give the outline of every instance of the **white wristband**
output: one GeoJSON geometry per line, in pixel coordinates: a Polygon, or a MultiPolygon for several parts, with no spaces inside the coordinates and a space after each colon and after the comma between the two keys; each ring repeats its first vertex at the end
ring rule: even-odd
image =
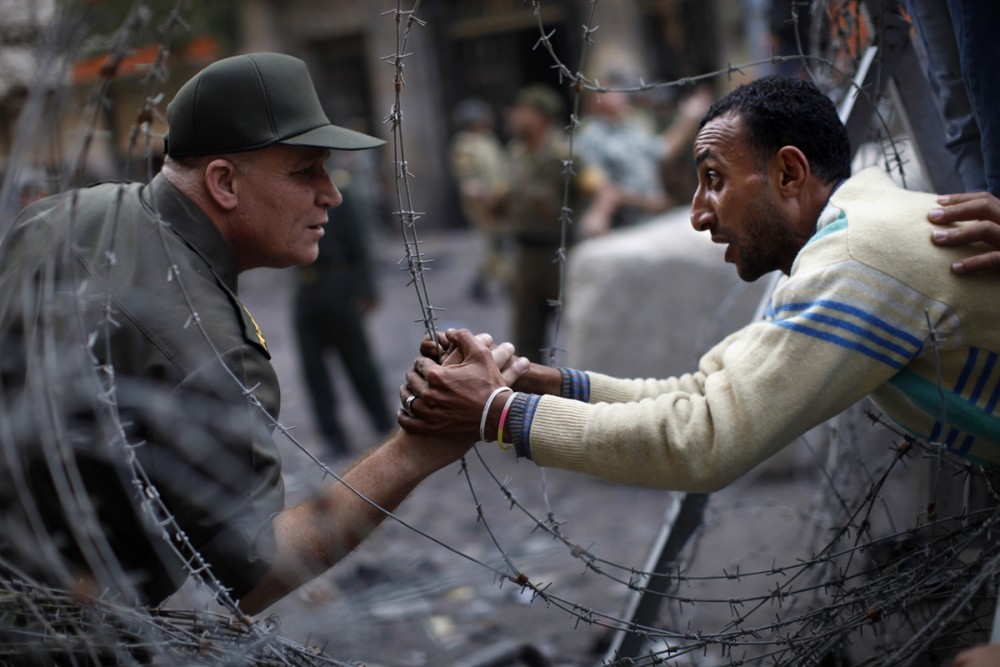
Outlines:
{"type": "Polygon", "coordinates": [[[480,428],[480,441],[486,442],[485,428],[490,407],[496,396],[505,391],[513,391],[510,387],[502,386],[493,390],[487,399],[484,406],[481,419],[480,428]]]}

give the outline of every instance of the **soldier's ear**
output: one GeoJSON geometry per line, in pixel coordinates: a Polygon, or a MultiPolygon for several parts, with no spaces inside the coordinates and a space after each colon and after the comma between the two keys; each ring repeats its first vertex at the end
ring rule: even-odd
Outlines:
{"type": "Polygon", "coordinates": [[[236,168],[232,161],[224,158],[218,158],[209,162],[204,168],[204,187],[209,197],[220,207],[227,211],[233,210],[238,205],[236,168]]]}

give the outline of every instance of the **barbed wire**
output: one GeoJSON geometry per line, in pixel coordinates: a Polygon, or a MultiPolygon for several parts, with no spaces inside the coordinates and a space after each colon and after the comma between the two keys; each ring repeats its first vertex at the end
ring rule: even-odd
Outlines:
{"type": "Polygon", "coordinates": [[[382,14],[393,16],[396,24],[396,53],[382,58],[394,68],[394,101],[386,122],[390,123],[393,140],[393,151],[394,179],[397,209],[394,214],[399,220],[405,251],[404,261],[420,308],[425,331],[429,338],[437,343],[438,339],[435,328],[436,311],[442,310],[431,304],[425,277],[430,261],[424,255],[418,233],[417,223],[425,214],[414,210],[410,181],[411,175],[405,152],[402,94],[406,84],[404,74],[406,59],[413,54],[406,51],[410,35],[415,26],[427,25],[416,16],[421,0],[416,0],[410,10],[403,11],[401,0],[397,0],[396,9],[382,14]]]}
{"type": "MultiPolygon", "coordinates": [[[[573,95],[574,103],[567,129],[571,148],[569,157],[566,161],[564,192],[568,192],[574,175],[572,169],[572,144],[575,130],[579,124],[577,113],[580,94],[585,88],[599,93],[614,90],[625,92],[639,92],[656,87],[689,86],[697,82],[740,73],[755,65],[774,64],[787,60],[806,64],[813,62],[838,73],[856,95],[870,95],[852,80],[849,72],[843,70],[829,58],[802,53],[802,41],[798,40],[800,52],[797,56],[774,57],[737,66],[730,65],[715,71],[664,83],[648,84],[640,80],[640,85],[627,88],[605,88],[596,81],[591,82],[582,74],[583,68],[573,71],[560,60],[550,39],[554,33],[546,31],[541,21],[540,2],[531,2],[538,24],[540,36],[535,48],[544,47],[553,59],[553,68],[559,72],[560,83],[566,83],[573,95]]],[[[764,604],[813,590],[844,587],[849,579],[826,579],[819,583],[796,590],[787,590],[801,574],[822,570],[822,564],[835,562],[835,558],[826,559],[823,554],[829,551],[853,530],[855,534],[853,544],[838,552],[841,557],[846,556],[849,564],[861,550],[873,548],[881,543],[870,534],[870,517],[883,485],[895,466],[910,450],[913,442],[907,441],[905,446],[897,447],[892,464],[885,469],[863,496],[865,500],[842,521],[835,537],[796,572],[789,579],[784,586],[777,587],[766,595],[739,599],[738,603],[732,599],[699,599],[701,603],[720,603],[732,606],[736,617],[735,606],[757,602],[755,609],[760,609],[764,604]]],[[[604,569],[595,565],[599,560],[582,547],[567,540],[560,534],[557,523],[551,520],[539,520],[524,509],[511,492],[507,480],[501,481],[491,474],[500,491],[512,507],[518,507],[530,517],[536,527],[563,541],[573,557],[584,559],[587,570],[604,575],[604,569]]],[[[531,585],[532,593],[547,602],[568,611],[587,623],[595,622],[593,610],[583,610],[551,594],[547,587],[541,588],[531,585]]],[[[556,309],[557,318],[561,311],[566,250],[565,231],[571,222],[568,197],[564,199],[562,223],[563,241],[555,261],[560,262],[560,295],[549,303],[556,309]]],[[[893,165],[905,182],[902,156],[889,127],[889,123],[876,108],[876,117],[893,158],[887,161],[887,166],[893,165]]],[[[850,623],[842,624],[834,634],[834,643],[821,643],[817,654],[821,658],[835,645],[860,626],[850,623]]],[[[731,654],[732,647],[740,645],[744,630],[734,635],[719,634],[712,640],[722,647],[722,659],[731,654]]],[[[777,621],[747,633],[758,638],[765,632],[775,635],[785,627],[802,623],[801,618],[777,621]]],[[[869,608],[860,618],[872,624],[889,614],[891,605],[884,608],[869,608]]],[[[655,629],[638,626],[625,620],[627,630],[653,638],[658,635],[655,629]]],[[[899,599],[905,601],[890,611],[906,613],[906,608],[921,598],[922,590],[915,599],[900,594],[899,599]]],[[[929,638],[920,646],[922,651],[933,638],[940,637],[941,628],[928,624],[923,631],[929,638]]],[[[989,581],[988,577],[983,579],[974,578],[966,590],[954,598],[968,600],[968,590],[978,591],[983,581],[989,581]]],[[[628,580],[618,579],[619,583],[633,588],[638,575],[661,576],[668,573],[642,573],[632,569],[633,575],[628,580]]],[[[793,648],[774,652],[759,658],[776,658],[790,651],[795,652],[796,664],[807,655],[793,648]]],[[[593,13],[584,28],[584,45],[590,44],[592,36],[598,29],[592,22],[593,13]]],[[[909,651],[912,640],[890,656],[891,661],[919,652],[909,651]]],[[[931,444],[921,446],[941,463],[941,447],[931,444]]],[[[913,537],[913,528],[903,533],[896,533],[884,538],[891,543],[905,536],[913,537]]],[[[845,497],[833,486],[836,503],[846,510],[845,497]]],[[[788,573],[786,569],[773,566],[769,571],[761,571],[769,576],[788,573]]],[[[674,602],[694,604],[694,600],[667,594],[674,602]]],[[[986,511],[988,525],[984,530],[988,531],[995,519],[993,511],[986,511]]],[[[624,621],[600,615],[613,626],[624,621]]],[[[741,580],[741,575],[732,576],[724,572],[725,580],[741,580]]],[[[671,656],[678,656],[678,647],[672,647],[666,652],[671,656]]],[[[949,612],[958,613],[962,603],[950,606],[949,612]]],[[[741,626],[745,617],[737,617],[732,624],[741,626]]],[[[549,351],[550,362],[557,346],[555,341],[549,351]]],[[[662,655],[651,655],[651,659],[657,664],[662,655]]],[[[970,475],[971,466],[963,465],[964,473],[970,475]]],[[[867,571],[854,576],[865,577],[871,573],[867,571]]],[[[688,578],[677,575],[678,584],[688,578]]],[[[977,571],[974,565],[963,573],[977,571]]],[[[704,648],[707,644],[699,643],[693,648],[704,648]]],[[[807,68],[814,81],[819,79],[807,68]]],[[[936,344],[931,331],[931,344],[936,344]]],[[[641,664],[630,659],[628,664],[641,664]]],[[[596,6],[596,0],[591,5],[592,12],[596,6]]],[[[920,548],[929,548],[927,542],[920,548]]],[[[793,643],[788,640],[787,645],[794,647],[793,643]]],[[[705,577],[701,580],[709,580],[713,577],[705,577]]],[[[988,570],[994,566],[988,563],[988,570]]],[[[898,586],[899,580],[893,580],[898,586]]]]}
{"type": "MultiPolygon", "coordinates": [[[[862,418],[850,414],[830,437],[832,449],[817,473],[823,482],[807,506],[726,504],[726,495],[718,495],[684,558],[666,570],[650,571],[601,556],[587,540],[574,539],[557,515],[541,477],[544,516],[536,516],[510,479],[499,477],[476,449],[476,458],[507,509],[522,515],[532,531],[544,534],[558,544],[567,561],[625,591],[639,589],[645,577],[668,577],[673,587],[658,594],[667,606],[658,622],[650,624],[574,601],[574,592],[518,566],[518,556],[494,527],[465,459],[459,468],[478,522],[500,564],[479,558],[379,507],[399,525],[488,573],[496,585],[511,584],[539,603],[573,619],[575,625],[627,630],[649,640],[647,654],[606,664],[651,665],[697,658],[704,664],[816,664],[846,647],[859,650],[854,664],[904,665],[933,648],[948,650],[982,636],[989,619],[1000,558],[994,538],[998,516],[995,506],[943,516],[934,505],[937,480],[925,509],[901,521],[887,506],[887,486],[909,466],[932,458],[938,476],[982,480],[992,488],[992,478],[977,467],[943,456],[941,446],[895,433],[895,443],[872,465],[860,451],[862,418]],[[766,552],[767,544],[715,572],[699,573],[694,566],[716,513],[742,511],[755,515],[784,508],[810,530],[800,538],[802,551],[785,562],[766,552]],[[722,609],[709,630],[695,629],[690,614],[706,609],[722,609]],[[884,513],[889,529],[876,529],[876,513],[884,513]],[[881,633],[886,641],[865,643],[871,633],[881,633]],[[763,556],[771,565],[754,565],[763,556]]],[[[0,656],[83,654],[96,663],[109,656],[124,664],[143,664],[150,656],[165,661],[243,662],[258,664],[340,664],[317,650],[288,643],[275,633],[274,620],[249,620],[213,574],[162,501],[135,454],[144,444],[129,442],[116,397],[119,384],[112,365],[92,366],[99,390],[94,397],[110,429],[109,454],[125,464],[139,505],[190,576],[199,581],[229,614],[141,609],[102,599],[85,586],[69,592],[40,584],[4,561],[0,597],[3,639],[0,656]]],[[[841,72],[830,57],[806,54],[750,62],[672,81],[612,89],[584,76],[587,49],[595,40],[597,0],[593,0],[584,26],[580,66],[574,69],[563,64],[541,19],[541,2],[531,1],[541,35],[535,47],[547,50],[573,101],[566,128],[570,152],[563,164],[565,184],[560,216],[561,246],[553,260],[560,265],[560,289],[551,302],[557,320],[547,359],[553,364],[559,343],[567,251],[573,220],[569,194],[574,176],[573,142],[582,94],[612,91],[639,92],[655,87],[686,86],[792,58],[841,72]]],[[[393,136],[396,205],[410,285],[414,287],[426,335],[435,336],[436,312],[425,279],[430,264],[417,233],[422,214],[415,206],[405,148],[403,97],[410,33],[427,25],[418,16],[419,0],[406,10],[399,0],[389,13],[397,27],[396,53],[384,58],[394,69],[395,98],[388,117],[393,136]]],[[[87,504],[83,475],[60,433],[63,415],[51,414],[50,436],[41,441],[49,470],[58,477],[56,490],[99,582],[127,592],[132,585],[103,538],[97,510],[87,504]]],[[[158,55],[145,80],[141,105],[130,133],[125,175],[130,173],[133,152],[143,144],[147,177],[154,173],[152,120],[162,116],[160,86],[168,77],[166,62],[172,33],[183,27],[184,0],[178,0],[163,33],[158,55]]],[[[59,570],[58,549],[45,538],[45,521],[35,514],[30,480],[21,475],[13,424],[0,391],[0,436],[7,489],[21,501],[45,564],[59,570]]],[[[62,180],[66,185],[79,170],[97,132],[96,109],[107,103],[117,68],[148,7],[136,2],[116,38],[106,67],[86,107],[81,148],[62,180]]],[[[254,390],[232,376],[254,409],[262,412],[278,434],[299,448],[324,477],[347,484],[263,407],[254,390]]],[[[95,336],[77,312],[81,341],[106,340],[118,317],[109,299],[103,304],[103,336],[95,336]]],[[[888,142],[891,163],[901,171],[904,161],[890,133],[890,119],[877,120],[888,142]]],[[[211,344],[200,314],[187,296],[191,325],[211,344]]],[[[175,270],[165,278],[186,294],[183,272],[175,270]]],[[[884,430],[894,429],[874,412],[866,418],[884,430]]],[[[46,378],[61,378],[63,370],[47,366],[46,378]]],[[[42,404],[58,408],[58,399],[49,393],[42,404]]]]}
{"type": "MultiPolygon", "coordinates": [[[[52,424],[39,443],[61,508],[90,573],[76,584],[75,596],[33,581],[29,575],[5,565],[13,579],[4,579],[12,611],[4,614],[3,632],[11,639],[11,654],[46,659],[81,654],[97,665],[113,657],[115,663],[132,664],[154,654],[167,655],[170,663],[184,662],[196,655],[205,662],[237,660],[243,664],[256,664],[258,659],[270,664],[343,664],[277,637],[244,614],[173,516],[135,454],[144,442],[130,442],[117,401],[118,386],[113,365],[99,362],[92,346],[101,339],[109,347],[112,330],[120,326],[109,289],[101,308],[103,315],[96,330],[90,330],[78,299],[74,300],[73,313],[84,358],[78,372],[95,380],[94,415],[109,428],[107,439],[94,441],[111,460],[127,466],[135,503],[187,574],[211,592],[213,599],[230,612],[225,623],[193,625],[202,634],[191,649],[182,642],[184,625],[134,607],[109,606],[93,596],[103,590],[121,591],[127,597],[134,596],[133,582],[121,566],[104,535],[99,511],[92,505],[77,454],[66,435],[64,407],[53,391],[55,379],[65,375],[63,350],[52,347],[42,353],[41,386],[28,385],[38,405],[47,407],[52,424]],[[72,631],[73,641],[46,621],[53,616],[72,631]],[[31,607],[28,617],[19,613],[31,607]]],[[[5,481],[13,485],[32,532],[32,543],[45,556],[49,575],[60,573],[56,578],[71,583],[75,577],[66,569],[36,507],[32,484],[21,472],[31,467],[16,446],[17,439],[5,408],[2,421],[5,481]]],[[[109,94],[123,59],[131,47],[131,38],[151,15],[147,4],[135,3],[118,32],[84,112],[85,125],[80,148],[69,167],[64,186],[79,172],[97,133],[97,112],[110,103],[109,94]]],[[[181,25],[184,0],[179,0],[161,30],[162,38],[155,60],[145,77],[142,104],[131,130],[124,172],[128,173],[140,137],[145,138],[147,174],[152,175],[154,137],[150,128],[164,96],[157,89],[166,79],[165,62],[173,32],[181,25]]],[[[176,285],[190,309],[189,325],[195,327],[214,351],[214,344],[184,283],[185,276],[171,257],[171,271],[163,279],[176,285]]],[[[115,227],[121,222],[125,186],[121,185],[111,214],[115,227]]],[[[45,293],[56,290],[55,273],[49,265],[40,286],[45,293]]],[[[114,286],[115,247],[107,253],[106,284],[114,286]]],[[[170,256],[163,217],[154,209],[163,251],[170,256]]],[[[77,191],[73,191],[69,211],[70,227],[75,227],[78,208],[77,191]]],[[[240,386],[250,402],[263,411],[251,388],[240,386]]],[[[87,284],[75,263],[71,263],[77,285],[87,284]]],[[[57,319],[44,312],[38,323],[26,323],[29,327],[57,319]]],[[[112,359],[111,348],[105,347],[104,359],[112,359]]],[[[232,382],[241,383],[230,370],[232,382]]]]}

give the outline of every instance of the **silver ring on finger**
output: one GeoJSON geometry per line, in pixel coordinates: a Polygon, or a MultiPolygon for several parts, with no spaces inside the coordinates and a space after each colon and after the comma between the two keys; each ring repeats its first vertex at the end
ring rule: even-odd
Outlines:
{"type": "Polygon", "coordinates": [[[410,395],[406,400],[403,407],[404,411],[409,414],[413,414],[411,408],[412,404],[418,397],[414,395],[410,395]]]}

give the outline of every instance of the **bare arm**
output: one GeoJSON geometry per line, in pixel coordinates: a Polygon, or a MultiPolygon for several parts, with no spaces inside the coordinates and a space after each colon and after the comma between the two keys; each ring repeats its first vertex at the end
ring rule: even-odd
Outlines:
{"type": "Polygon", "coordinates": [[[661,135],[664,151],[668,161],[674,161],[685,150],[696,134],[701,117],[708,111],[712,101],[712,94],[709,88],[705,87],[699,89],[680,104],[677,118],[661,135]]]}
{"type": "Polygon", "coordinates": [[[360,460],[344,477],[344,481],[370,501],[361,498],[343,483],[337,482],[300,504],[276,515],[273,522],[277,544],[277,554],[270,569],[256,586],[240,600],[241,610],[254,615],[328,569],[351,551],[371,533],[385,517],[385,513],[371,503],[389,511],[394,510],[419,483],[432,473],[460,458],[470,448],[472,441],[468,440],[463,444],[446,443],[396,431],[382,445],[360,460]]]}
{"type": "Polygon", "coordinates": [[[604,181],[596,187],[590,203],[580,220],[580,226],[581,234],[586,238],[605,235],[611,230],[613,215],[621,203],[621,191],[608,181],[604,181]]]}
{"type": "Polygon", "coordinates": [[[1000,644],[994,643],[980,646],[962,651],[954,660],[953,667],[988,667],[1000,664],[1000,644]]]}
{"type": "Polygon", "coordinates": [[[961,221],[972,221],[967,224],[944,229],[935,229],[932,235],[934,243],[945,246],[959,246],[982,242],[988,246],[984,251],[953,264],[951,269],[956,273],[970,273],[1000,267],[1000,200],[987,193],[964,193],[943,196],[938,199],[940,207],[932,209],[928,215],[928,219],[935,224],[946,225],[961,221]]]}

